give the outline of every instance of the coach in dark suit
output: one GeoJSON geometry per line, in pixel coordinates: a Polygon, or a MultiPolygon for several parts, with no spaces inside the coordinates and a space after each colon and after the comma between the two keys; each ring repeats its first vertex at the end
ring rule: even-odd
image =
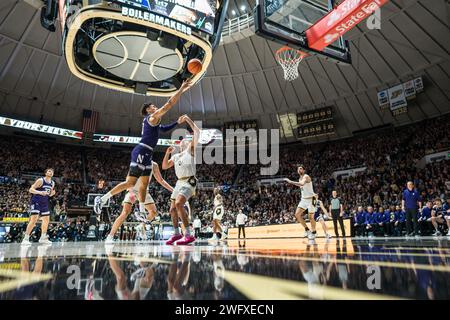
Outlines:
{"type": "Polygon", "coordinates": [[[407,181],[407,188],[403,191],[402,198],[402,208],[405,213],[406,219],[406,225],[407,235],[413,236],[414,235],[418,235],[418,211],[422,206],[421,198],[419,193],[414,187],[414,183],[411,181],[407,181]],[[414,230],[412,233],[411,220],[413,225],[414,230]]]}

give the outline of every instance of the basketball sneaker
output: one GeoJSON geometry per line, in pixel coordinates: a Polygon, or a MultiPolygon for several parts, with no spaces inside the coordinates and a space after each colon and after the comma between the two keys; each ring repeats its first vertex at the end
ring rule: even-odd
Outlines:
{"type": "Polygon", "coordinates": [[[303,238],[305,238],[309,237],[309,236],[311,232],[309,229],[307,232],[306,230],[303,236],[303,238]]]}
{"type": "Polygon", "coordinates": [[[23,241],[22,239],[21,245],[29,245],[33,244],[29,241],[29,236],[24,236],[23,241]]]}
{"type": "Polygon", "coordinates": [[[326,232],[325,237],[329,239],[332,238],[332,235],[327,233],[326,232]]]}
{"type": "Polygon", "coordinates": [[[316,232],[309,232],[308,239],[310,240],[314,240],[316,237],[316,232]]]}
{"type": "Polygon", "coordinates": [[[176,245],[187,245],[195,241],[196,240],[194,236],[190,235],[187,235],[185,236],[181,239],[175,242],[176,245]]]}
{"type": "Polygon", "coordinates": [[[48,238],[48,236],[44,236],[44,237],[41,236],[39,240],[39,243],[42,244],[52,244],[52,243],[48,238]]]}
{"type": "Polygon", "coordinates": [[[184,237],[180,234],[175,234],[173,235],[166,241],[166,245],[173,245],[176,241],[181,239],[182,238],[184,237]]]}
{"type": "Polygon", "coordinates": [[[108,235],[106,239],[105,240],[105,244],[113,244],[114,242],[114,237],[109,235],[108,235]]]}
{"type": "Polygon", "coordinates": [[[134,214],[135,218],[139,221],[141,222],[145,222],[147,221],[145,213],[139,211],[135,211],[134,214]]]}
{"type": "Polygon", "coordinates": [[[441,232],[437,230],[431,235],[434,236],[441,236],[441,232]]]}

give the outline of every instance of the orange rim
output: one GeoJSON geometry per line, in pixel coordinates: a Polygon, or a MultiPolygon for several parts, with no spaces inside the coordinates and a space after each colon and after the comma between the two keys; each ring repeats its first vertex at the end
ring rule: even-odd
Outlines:
{"type": "Polygon", "coordinates": [[[296,51],[298,55],[298,58],[296,58],[289,61],[294,61],[301,60],[307,56],[308,56],[308,54],[300,50],[295,49],[288,46],[283,46],[285,47],[282,47],[276,51],[276,60],[280,62],[284,62],[286,60],[281,56],[281,52],[282,53],[289,50],[296,51]]]}

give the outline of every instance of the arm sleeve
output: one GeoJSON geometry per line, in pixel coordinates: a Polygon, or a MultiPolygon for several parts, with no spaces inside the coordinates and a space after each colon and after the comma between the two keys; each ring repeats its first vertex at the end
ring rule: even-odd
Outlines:
{"type": "Polygon", "coordinates": [[[167,125],[160,125],[160,130],[164,132],[166,132],[171,130],[179,123],[176,121],[172,123],[167,125]]]}

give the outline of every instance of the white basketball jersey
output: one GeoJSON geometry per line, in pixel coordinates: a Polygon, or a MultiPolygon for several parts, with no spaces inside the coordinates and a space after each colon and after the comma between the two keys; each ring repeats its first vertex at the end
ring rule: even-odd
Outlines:
{"type": "Polygon", "coordinates": [[[216,195],[214,199],[214,206],[215,208],[221,206],[223,206],[223,201],[221,195],[216,195]]]}
{"type": "Polygon", "coordinates": [[[175,171],[176,175],[178,179],[194,176],[195,176],[196,171],[195,158],[191,153],[191,149],[187,147],[187,149],[179,153],[172,156],[172,159],[174,163],[175,171]]]}
{"type": "Polygon", "coordinates": [[[314,194],[313,188],[312,181],[309,182],[304,184],[302,188],[301,186],[301,198],[310,198],[314,197],[315,193],[314,194]]]}

